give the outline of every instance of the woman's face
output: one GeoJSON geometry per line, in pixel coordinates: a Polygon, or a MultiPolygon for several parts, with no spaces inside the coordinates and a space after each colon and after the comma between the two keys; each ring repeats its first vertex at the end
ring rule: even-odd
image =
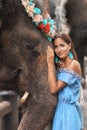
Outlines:
{"type": "Polygon", "coordinates": [[[71,44],[67,44],[65,41],[60,38],[56,38],[54,42],[54,50],[57,56],[61,59],[62,59],[67,57],[69,52],[71,48],[71,44]]]}

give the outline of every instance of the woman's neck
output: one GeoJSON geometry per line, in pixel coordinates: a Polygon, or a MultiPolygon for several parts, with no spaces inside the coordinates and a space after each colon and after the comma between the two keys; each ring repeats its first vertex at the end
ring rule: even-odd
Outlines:
{"type": "Polygon", "coordinates": [[[68,56],[67,58],[61,59],[61,63],[60,67],[66,68],[70,66],[70,65],[73,61],[73,59],[70,59],[68,56]]]}

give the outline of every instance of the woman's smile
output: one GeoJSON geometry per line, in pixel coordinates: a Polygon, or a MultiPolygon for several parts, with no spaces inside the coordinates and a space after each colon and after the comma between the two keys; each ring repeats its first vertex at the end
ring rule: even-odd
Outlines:
{"type": "Polygon", "coordinates": [[[64,52],[60,52],[59,51],[58,56],[63,56],[64,54],[64,52]]]}
{"type": "Polygon", "coordinates": [[[66,57],[65,53],[66,54],[65,52],[59,52],[57,55],[60,57],[58,58],[62,58],[66,57]]]}

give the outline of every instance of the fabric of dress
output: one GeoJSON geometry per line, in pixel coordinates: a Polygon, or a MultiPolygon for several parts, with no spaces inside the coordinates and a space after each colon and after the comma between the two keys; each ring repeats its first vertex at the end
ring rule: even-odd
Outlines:
{"type": "Polygon", "coordinates": [[[81,109],[79,104],[78,101],[80,93],[81,81],[81,75],[72,70],[68,68],[62,68],[57,71],[57,79],[66,83],[67,84],[63,89],[58,92],[58,101],[55,112],[53,120],[52,130],[82,130],[83,126],[82,119],[81,109]]]}

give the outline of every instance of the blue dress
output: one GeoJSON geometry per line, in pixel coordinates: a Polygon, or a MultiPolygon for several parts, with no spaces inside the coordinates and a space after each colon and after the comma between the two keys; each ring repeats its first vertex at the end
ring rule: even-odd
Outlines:
{"type": "Polygon", "coordinates": [[[58,92],[58,101],[55,112],[53,120],[52,130],[82,130],[83,126],[82,125],[82,118],[81,111],[78,101],[80,93],[81,79],[81,75],[72,70],[68,68],[62,68],[57,71],[57,79],[62,81],[66,83],[67,85],[62,89],[58,92]]]}

